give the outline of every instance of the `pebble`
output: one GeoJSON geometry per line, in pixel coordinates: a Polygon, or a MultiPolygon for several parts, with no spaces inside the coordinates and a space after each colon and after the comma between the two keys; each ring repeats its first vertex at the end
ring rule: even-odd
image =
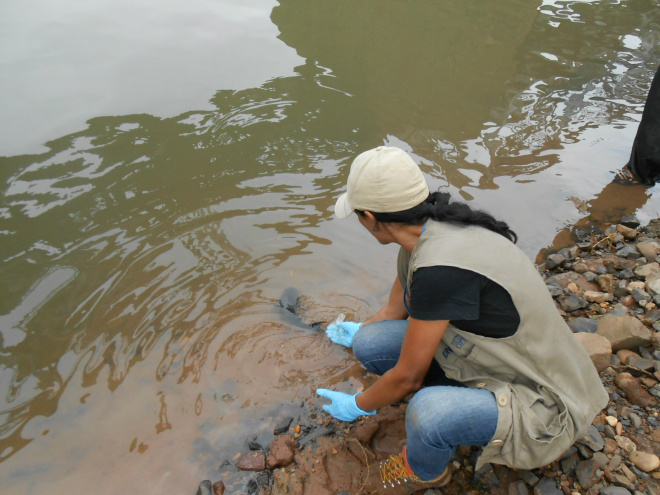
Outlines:
{"type": "Polygon", "coordinates": [[[660,467],[660,458],[654,454],[649,453],[640,451],[635,451],[630,454],[629,459],[633,464],[642,471],[647,472],[654,471],[660,467]]]}
{"type": "Polygon", "coordinates": [[[616,427],[619,422],[617,418],[613,416],[607,416],[606,419],[607,423],[612,427],[616,427]]]}

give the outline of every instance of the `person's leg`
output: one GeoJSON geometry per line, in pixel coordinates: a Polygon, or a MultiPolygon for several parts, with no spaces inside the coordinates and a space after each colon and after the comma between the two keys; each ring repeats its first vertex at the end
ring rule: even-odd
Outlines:
{"type": "Polygon", "coordinates": [[[634,141],[628,166],[631,172],[646,185],[651,185],[660,180],[660,66],[652,81],[643,112],[641,121],[634,141]]]}
{"type": "Polygon", "coordinates": [[[370,372],[381,375],[395,366],[399,358],[402,344],[407,328],[408,320],[388,320],[366,325],[362,325],[353,338],[352,348],[355,356],[370,372]]]}
{"type": "MultiPolygon", "coordinates": [[[[408,324],[408,320],[388,320],[361,326],[353,338],[352,348],[355,356],[370,372],[381,375],[396,365],[400,355],[401,348],[408,324]]],[[[423,384],[424,386],[439,385],[445,385],[462,386],[459,382],[448,379],[435,358],[431,364],[423,384]]]]}
{"type": "Polygon", "coordinates": [[[434,479],[443,474],[458,445],[486,445],[495,434],[498,417],[498,408],[494,394],[487,390],[441,386],[424,388],[417,393],[409,403],[406,414],[406,430],[407,436],[406,455],[409,467],[416,476],[426,481],[434,479]]]}

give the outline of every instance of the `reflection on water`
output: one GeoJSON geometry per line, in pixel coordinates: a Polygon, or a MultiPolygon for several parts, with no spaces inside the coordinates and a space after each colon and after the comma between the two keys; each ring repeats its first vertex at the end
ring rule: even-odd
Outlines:
{"type": "MultiPolygon", "coordinates": [[[[232,459],[252,438],[267,446],[278,417],[290,415],[305,423],[308,409],[317,410],[313,390],[322,385],[349,390],[369,381],[348,351],[333,346],[311,323],[332,321],[339,313],[363,321],[383,300],[394,274],[395,249],[377,247],[355,221],[332,222],[333,199],[343,190],[350,160],[360,151],[384,143],[401,146],[416,156],[433,187],[441,186],[508,219],[521,238],[521,245],[532,258],[565,224],[582,216],[569,198],[594,202],[592,212],[611,206],[610,171],[625,161],[659,55],[660,5],[657,0],[530,2],[526,0],[486,1],[321,1],[283,0],[267,14],[282,41],[304,59],[292,75],[270,79],[260,86],[237,90],[218,86],[207,110],[191,109],[168,119],[146,114],[94,117],[83,131],[53,139],[43,154],[0,157],[0,176],[4,185],[0,208],[0,335],[0,457],[3,487],[15,493],[40,493],[44,487],[67,493],[132,491],[191,493],[201,478],[233,480],[232,459]],[[295,316],[277,301],[289,286],[299,290],[295,316]]],[[[655,188],[630,195],[621,207],[659,212],[655,188]]]]}

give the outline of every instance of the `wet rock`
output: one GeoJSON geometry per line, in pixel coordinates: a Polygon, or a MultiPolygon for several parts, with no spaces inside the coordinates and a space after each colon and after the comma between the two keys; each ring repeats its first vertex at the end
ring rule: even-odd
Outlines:
{"type": "Polygon", "coordinates": [[[376,422],[370,422],[366,421],[355,428],[353,432],[355,436],[360,442],[364,444],[368,444],[371,440],[379,428],[379,424],[376,422]]]}
{"type": "Polygon", "coordinates": [[[347,445],[350,452],[365,466],[369,464],[375,460],[375,455],[368,449],[363,446],[357,439],[353,438],[348,440],[347,445]]]}
{"type": "Polygon", "coordinates": [[[546,262],[546,267],[550,270],[552,270],[558,267],[563,263],[567,260],[566,259],[563,255],[559,254],[552,254],[547,257],[546,262]]]}
{"type": "Polygon", "coordinates": [[[636,217],[635,215],[623,215],[621,219],[620,224],[628,227],[636,229],[640,226],[640,222],[639,221],[636,217]]]}
{"type": "Polygon", "coordinates": [[[634,239],[639,235],[638,231],[632,228],[626,226],[622,224],[618,224],[620,225],[617,225],[616,230],[618,233],[622,234],[625,239],[633,240],[634,239]]]}
{"type": "Polygon", "coordinates": [[[299,443],[301,446],[306,444],[321,437],[334,433],[334,430],[324,427],[319,427],[309,433],[299,440],[299,443]]]}
{"type": "Polygon", "coordinates": [[[201,482],[200,482],[196,495],[213,495],[213,486],[210,480],[205,480],[201,482]]]}
{"type": "Polygon", "coordinates": [[[214,495],[223,495],[225,490],[225,486],[223,482],[224,481],[218,481],[212,484],[212,486],[214,495]]]}
{"type": "Polygon", "coordinates": [[[622,258],[631,259],[639,259],[642,255],[636,247],[627,245],[616,251],[616,255],[622,258]]]}
{"type": "Polygon", "coordinates": [[[276,425],[273,432],[276,436],[287,432],[294,418],[290,417],[286,417],[286,418],[281,419],[276,425]]]}
{"type": "Polygon", "coordinates": [[[603,292],[606,292],[611,294],[615,294],[616,288],[616,280],[612,274],[602,274],[597,277],[597,283],[600,288],[603,292]]]}
{"type": "Polygon", "coordinates": [[[474,479],[474,482],[493,487],[497,486],[500,483],[494,471],[493,466],[489,463],[485,463],[479,470],[475,471],[473,479],[474,479]]]}
{"type": "Polygon", "coordinates": [[[605,337],[597,334],[589,333],[578,333],[574,335],[584,348],[591,359],[599,374],[609,366],[612,355],[612,347],[609,340],[605,337]]]}
{"type": "Polygon", "coordinates": [[[612,345],[613,352],[623,349],[634,349],[640,346],[645,346],[651,343],[652,339],[652,332],[647,328],[636,318],[629,316],[619,316],[607,315],[599,320],[597,334],[606,337],[612,345]]]}
{"type": "Polygon", "coordinates": [[[652,296],[658,296],[660,293],[660,275],[659,277],[655,277],[647,279],[645,286],[646,291],[652,296]]]}
{"type": "Polygon", "coordinates": [[[600,489],[600,495],[632,495],[630,491],[624,488],[620,487],[606,487],[600,489]]]}
{"type": "Polygon", "coordinates": [[[579,462],[576,468],[576,475],[581,486],[587,489],[594,485],[598,481],[599,477],[596,473],[599,468],[595,461],[592,459],[580,462],[579,462]]]}
{"type": "Polygon", "coordinates": [[[558,488],[556,482],[553,478],[545,477],[539,481],[539,482],[534,488],[533,495],[563,495],[563,491],[558,488]]]}
{"type": "Polygon", "coordinates": [[[568,325],[574,333],[595,333],[597,329],[598,325],[598,321],[591,318],[580,317],[573,320],[567,322],[568,325]]]}
{"type": "Polygon", "coordinates": [[[637,243],[637,248],[644,257],[650,262],[654,262],[660,252],[660,244],[652,240],[648,240],[637,243]]]}
{"type": "Polygon", "coordinates": [[[574,474],[578,465],[580,458],[575,447],[572,447],[566,455],[560,460],[560,464],[563,472],[569,476],[574,474]]]}
{"type": "Polygon", "coordinates": [[[529,495],[529,490],[526,484],[522,481],[519,481],[509,484],[508,489],[508,495],[529,495]]]}
{"type": "Polygon", "coordinates": [[[660,458],[654,454],[649,453],[640,451],[634,451],[629,455],[629,459],[633,464],[637,468],[644,472],[649,472],[654,471],[660,467],[660,458]]]}
{"type": "Polygon", "coordinates": [[[292,463],[295,455],[296,447],[296,442],[293,435],[289,434],[276,437],[271,444],[269,448],[269,452],[265,462],[270,469],[277,467],[285,467],[292,463]]]}
{"type": "Polygon", "coordinates": [[[594,425],[590,425],[586,435],[578,440],[578,444],[582,444],[587,446],[593,451],[599,451],[603,450],[605,443],[602,437],[594,425]]]}
{"type": "Polygon", "coordinates": [[[255,451],[242,455],[238,460],[236,465],[239,470],[246,471],[260,471],[266,469],[266,454],[262,451],[255,451]]]}
{"type": "Polygon", "coordinates": [[[624,392],[631,403],[643,407],[658,405],[658,400],[650,394],[639,384],[638,380],[629,373],[624,372],[616,376],[614,380],[616,386],[624,392]]]}
{"type": "Polygon", "coordinates": [[[304,493],[302,479],[293,473],[288,473],[284,468],[280,468],[273,471],[273,476],[274,480],[271,495],[301,495],[304,493]]]}
{"type": "Polygon", "coordinates": [[[625,451],[629,453],[636,451],[636,445],[632,440],[627,437],[619,435],[616,435],[614,439],[619,447],[625,451]]]}
{"type": "Polygon", "coordinates": [[[589,291],[584,291],[584,297],[588,302],[595,303],[602,303],[609,302],[613,300],[613,295],[605,292],[589,291]]]}
{"type": "Polygon", "coordinates": [[[571,312],[579,310],[584,308],[588,306],[588,302],[582,297],[576,294],[570,294],[570,295],[559,297],[558,300],[562,309],[567,312],[571,312]]]}
{"type": "Polygon", "coordinates": [[[655,262],[651,263],[647,263],[635,269],[634,272],[639,279],[644,280],[648,277],[655,275],[660,277],[660,264],[655,262]]]}
{"type": "Polygon", "coordinates": [[[540,478],[535,475],[532,471],[528,470],[522,470],[518,472],[518,476],[529,486],[534,487],[540,482],[540,478]]]}

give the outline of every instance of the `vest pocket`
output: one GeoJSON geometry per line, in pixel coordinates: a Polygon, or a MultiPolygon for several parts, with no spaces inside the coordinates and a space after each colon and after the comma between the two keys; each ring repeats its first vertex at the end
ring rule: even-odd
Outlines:
{"type": "Polygon", "coordinates": [[[514,416],[520,418],[522,430],[533,440],[543,443],[549,443],[566,431],[568,414],[566,405],[559,395],[547,387],[538,384],[535,390],[522,386],[512,385],[512,406],[514,410],[514,416]]]}

